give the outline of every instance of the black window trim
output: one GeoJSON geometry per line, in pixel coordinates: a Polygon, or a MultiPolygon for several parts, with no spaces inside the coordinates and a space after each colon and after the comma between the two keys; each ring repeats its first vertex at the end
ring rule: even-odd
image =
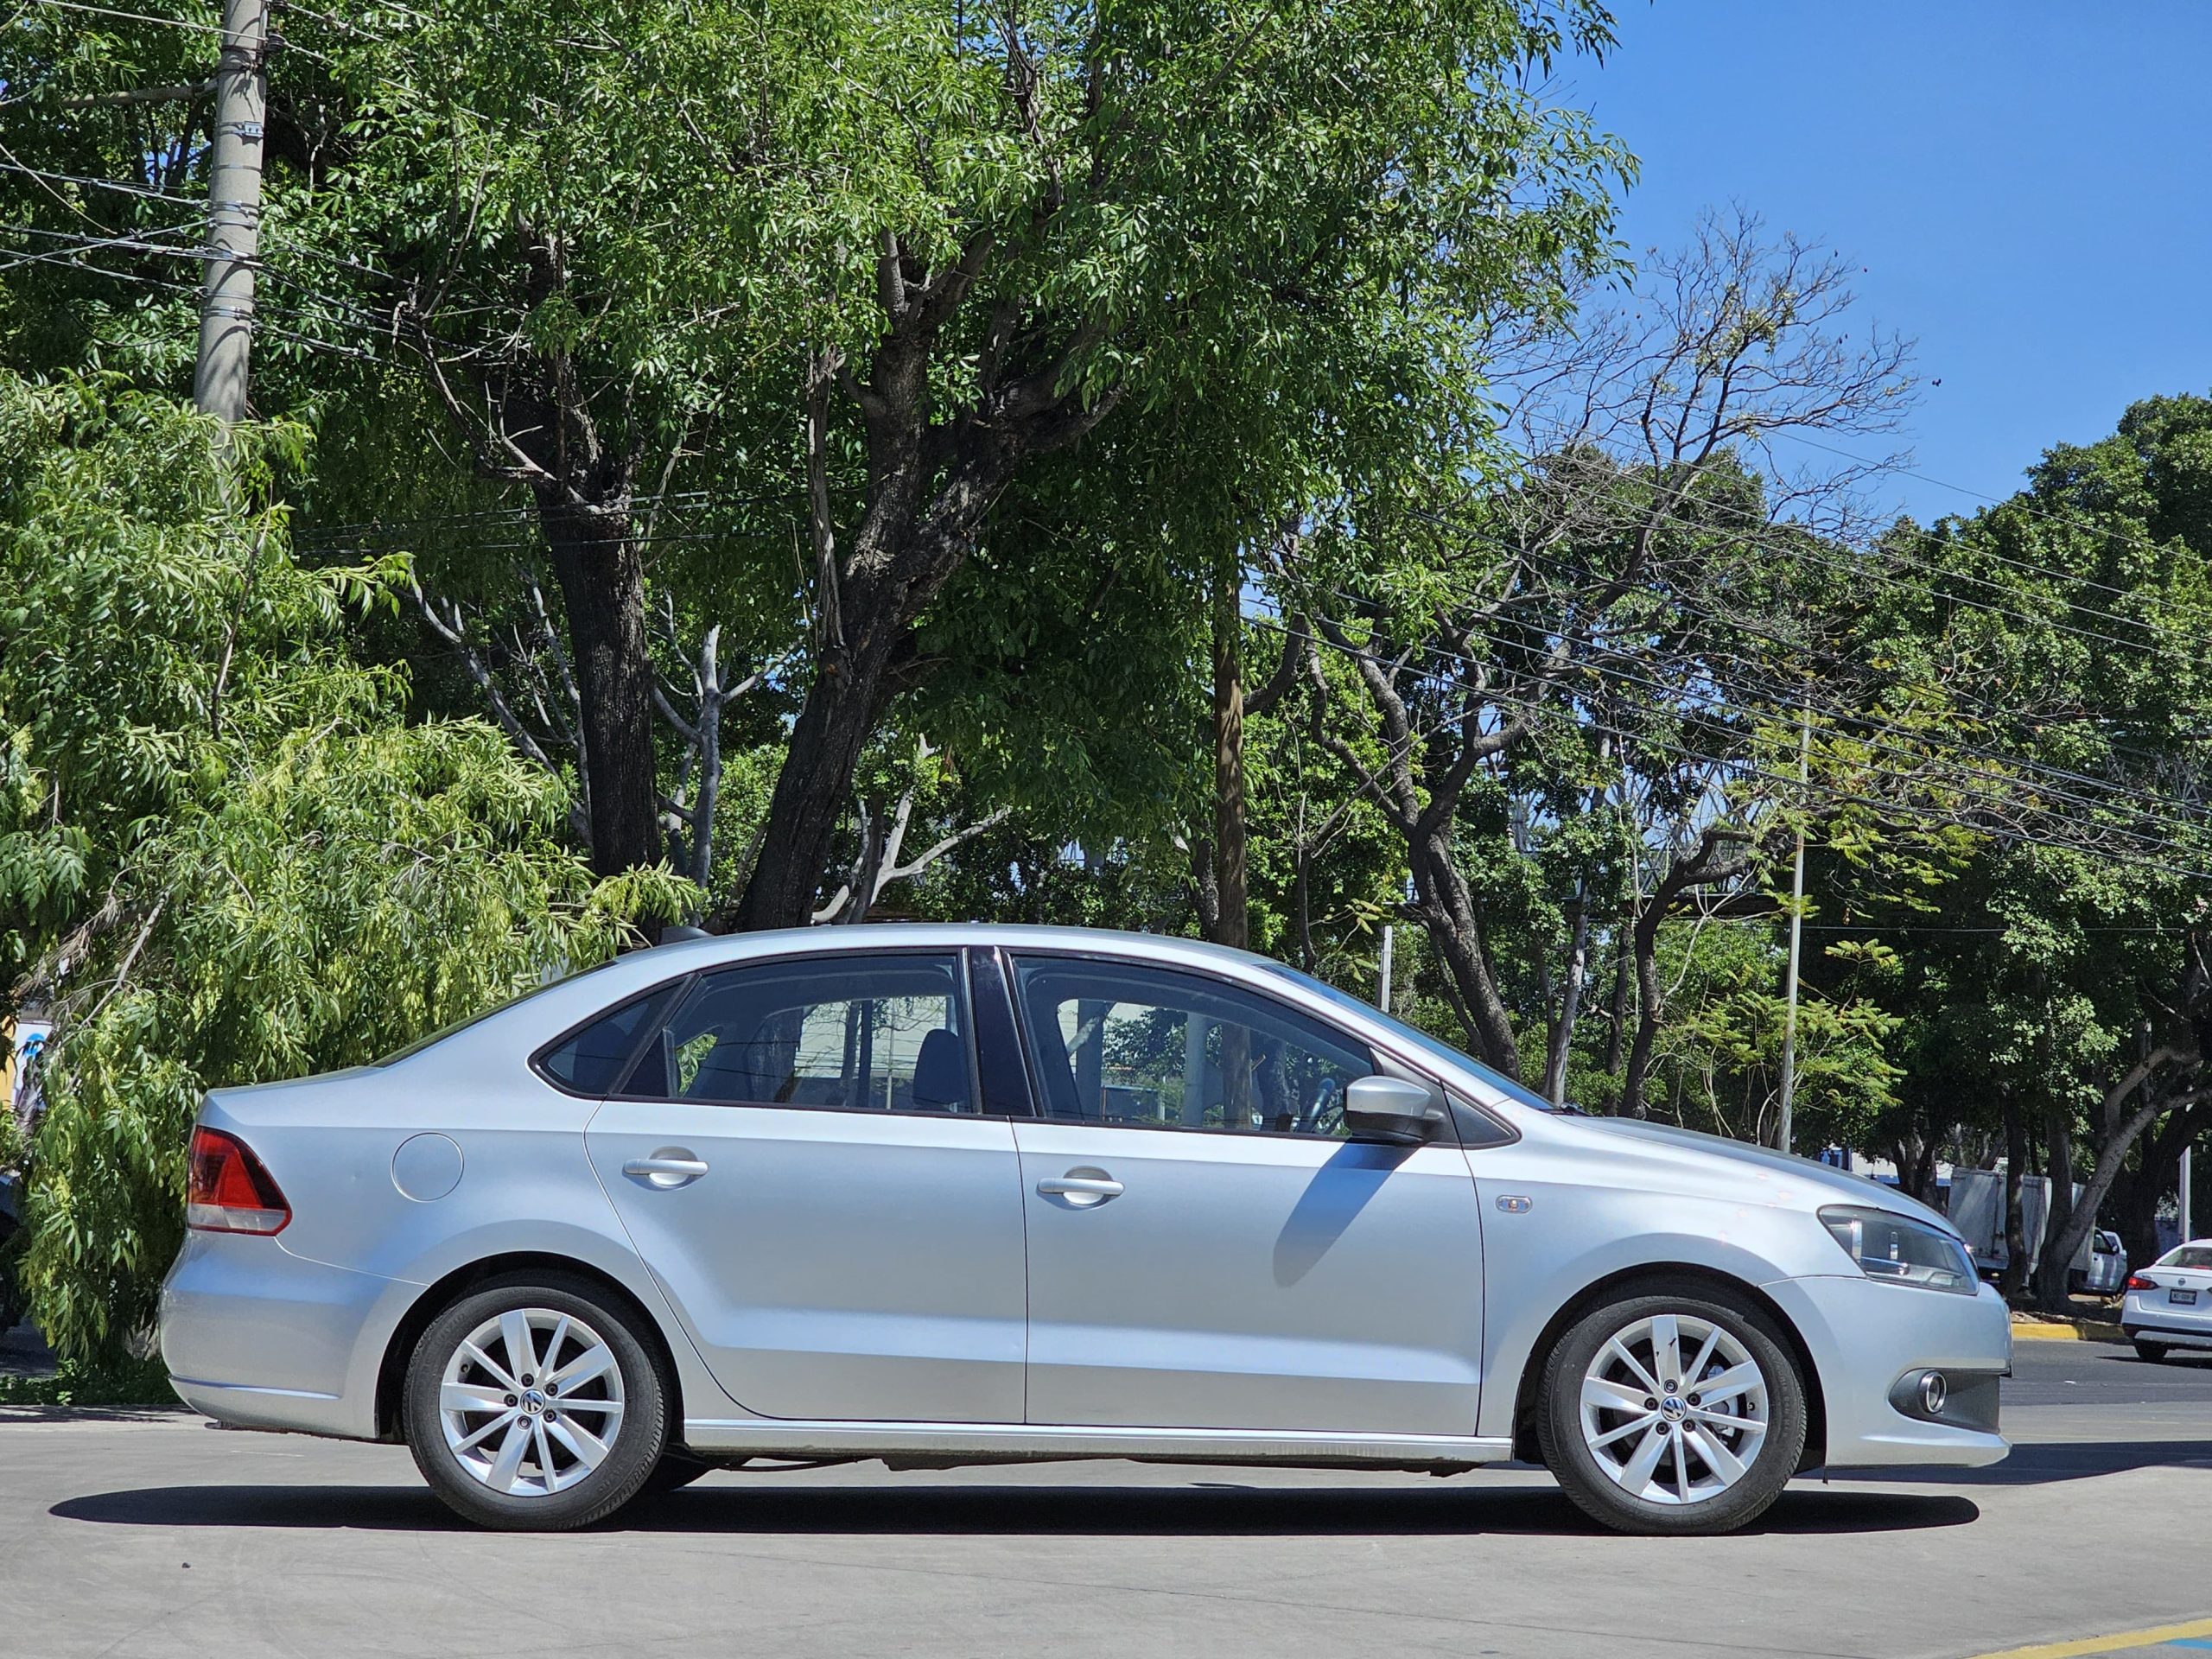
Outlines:
{"type": "MultiPolygon", "coordinates": [[[[602,1092],[579,1090],[555,1075],[547,1064],[550,1056],[579,1034],[618,1011],[674,988],[671,1010],[689,989],[689,982],[699,976],[699,969],[689,969],[643,988],[612,1003],[601,1007],[555,1035],[530,1054],[526,1065],[539,1079],[559,1092],[576,1099],[601,1102],[619,1096],[619,1090],[602,1092]]],[[[639,1035],[615,1075],[618,1084],[626,1083],[660,1021],[654,1021],[639,1035]]]]}
{"type": "Polygon", "coordinates": [[[961,947],[969,1006],[971,1087],[977,1106],[984,1104],[982,1047],[983,1024],[979,1010],[975,966],[978,958],[987,957],[992,961],[1005,1017],[1010,1023],[1014,1065],[1020,1073],[1028,1109],[1020,1113],[977,1113],[988,1121],[1014,1123],[1045,1120],[1038,1076],[1028,1046],[1010,961],[1005,950],[995,942],[961,947]]]}
{"type": "Polygon", "coordinates": [[[1181,962],[1166,963],[1141,956],[1057,947],[1027,948],[1017,944],[1000,949],[1039,1122],[1112,1128],[1339,1143],[1354,1139],[1272,1128],[1221,1130],[1177,1124],[1056,1118],[1048,1112],[1027,1010],[1014,970],[1025,960],[1055,960],[1128,966],[1198,977],[1277,1005],[1363,1046],[1375,1056],[1378,1070],[1433,1089],[1444,1106],[1448,1137],[1440,1133],[1431,1144],[1448,1145],[1471,1151],[1485,1151],[1519,1141],[1520,1132],[1390,1046],[1376,1042],[1273,991],[1208,965],[1181,962]],[[1497,1132],[1498,1138],[1468,1146],[1455,1106],[1471,1110],[1497,1132]]]}

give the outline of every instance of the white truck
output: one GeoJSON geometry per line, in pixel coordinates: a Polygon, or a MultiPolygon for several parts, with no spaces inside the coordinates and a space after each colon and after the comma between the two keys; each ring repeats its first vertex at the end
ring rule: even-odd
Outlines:
{"type": "MultiPolygon", "coordinates": [[[[1948,1192],[1948,1217],[1972,1249],[1978,1271],[1993,1277],[2001,1273],[2010,1261],[2005,1232],[2005,1172],[1958,1167],[1952,1171],[1948,1192]]],[[[2095,1294],[2117,1294],[2126,1278],[2126,1255],[2116,1233],[2093,1227],[2069,1266],[2069,1287],[2095,1294]]],[[[2042,1249],[2050,1214],[2049,1179],[2043,1176],[2025,1175],[2020,1179],[2023,1235],[2031,1257],[2042,1249]]],[[[2078,1204],[2082,1188],[2076,1183],[2074,1196],[2078,1204]]]]}

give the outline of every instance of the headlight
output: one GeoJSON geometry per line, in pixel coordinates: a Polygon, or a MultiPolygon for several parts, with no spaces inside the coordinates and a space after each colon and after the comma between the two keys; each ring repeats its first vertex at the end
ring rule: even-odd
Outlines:
{"type": "Polygon", "coordinates": [[[1820,1220],[1862,1272],[1871,1279],[1967,1294],[1976,1294],[1979,1285],[1972,1260],[1957,1240],[1942,1230],[1885,1211],[1852,1206],[1834,1206],[1820,1211],[1820,1220]]]}

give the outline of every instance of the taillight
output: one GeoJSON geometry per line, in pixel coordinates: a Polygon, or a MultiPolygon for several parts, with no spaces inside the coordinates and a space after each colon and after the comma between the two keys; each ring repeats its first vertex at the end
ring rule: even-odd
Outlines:
{"type": "Polygon", "coordinates": [[[2152,1281],[2139,1274],[2131,1274],[2125,1282],[2124,1288],[2130,1291],[2147,1290],[2158,1287],[2157,1281],[2152,1281]]]}
{"type": "Polygon", "coordinates": [[[264,1235],[276,1234],[289,1224],[292,1214],[280,1189],[254,1154],[232,1135],[204,1127],[194,1127],[188,1156],[187,1224],[192,1229],[264,1235]]]}

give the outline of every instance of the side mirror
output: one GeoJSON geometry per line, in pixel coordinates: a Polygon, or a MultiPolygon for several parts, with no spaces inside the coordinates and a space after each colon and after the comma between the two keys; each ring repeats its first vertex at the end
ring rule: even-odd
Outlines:
{"type": "Polygon", "coordinates": [[[1445,1119],[1445,1113],[1430,1087],[1377,1074],[1353,1080],[1345,1090],[1344,1116],[1354,1139],[1409,1144],[1423,1142],[1445,1119]]]}

